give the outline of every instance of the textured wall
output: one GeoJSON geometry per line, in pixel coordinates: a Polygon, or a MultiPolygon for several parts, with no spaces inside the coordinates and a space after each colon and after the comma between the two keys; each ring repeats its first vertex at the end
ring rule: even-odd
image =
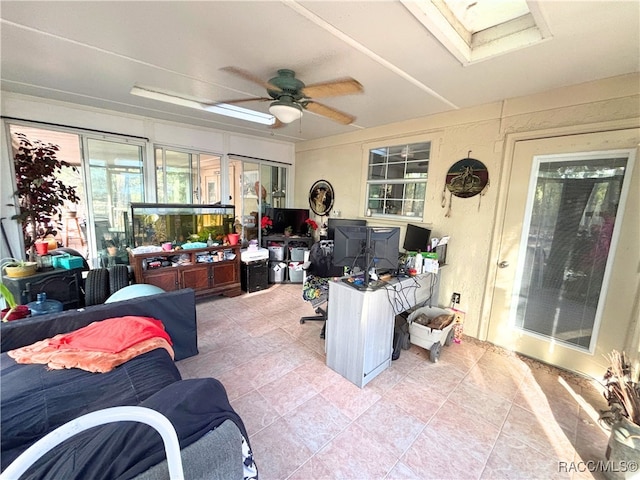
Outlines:
{"type": "MultiPolygon", "coordinates": [[[[432,229],[432,236],[451,235],[447,266],[441,272],[440,305],[448,305],[453,291],[462,293],[461,309],[467,312],[465,332],[473,336],[484,337],[490,309],[486,297],[493,287],[490,277],[498,239],[493,239],[497,220],[503,206],[500,202],[500,180],[504,166],[511,163],[510,153],[504,151],[507,135],[514,134],[545,137],[551,129],[563,134],[568,129],[590,131],[594,128],[606,128],[591,125],[606,122],[637,122],[640,117],[639,75],[627,75],[565,88],[530,96],[437,115],[335,137],[296,144],[296,187],[295,206],[306,205],[308,191],[313,182],[321,178],[329,181],[335,188],[335,210],[340,210],[342,217],[363,219],[367,153],[374,145],[391,145],[405,142],[431,140],[433,144],[429,172],[425,225],[432,229]],[[446,172],[455,161],[466,157],[468,151],[489,168],[490,184],[484,195],[467,199],[453,198],[450,218],[445,216],[447,209],[440,207],[446,172]]],[[[370,220],[372,224],[394,225],[404,227],[402,223],[370,220]]]]}

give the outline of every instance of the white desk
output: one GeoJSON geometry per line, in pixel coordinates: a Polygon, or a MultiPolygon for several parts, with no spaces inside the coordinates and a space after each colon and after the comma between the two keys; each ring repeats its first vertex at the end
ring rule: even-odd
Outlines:
{"type": "Polygon", "coordinates": [[[383,371],[391,364],[393,333],[396,315],[430,300],[437,306],[438,290],[438,275],[428,273],[413,277],[392,280],[387,286],[374,290],[361,291],[340,280],[330,281],[329,286],[328,319],[326,325],[326,360],[328,366],[361,388],[383,371]]]}

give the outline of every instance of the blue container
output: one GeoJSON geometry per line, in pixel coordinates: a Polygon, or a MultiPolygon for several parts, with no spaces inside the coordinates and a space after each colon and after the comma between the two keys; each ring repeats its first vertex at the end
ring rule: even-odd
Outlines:
{"type": "Polygon", "coordinates": [[[63,306],[62,302],[55,300],[46,298],[46,293],[42,292],[37,294],[37,301],[28,303],[27,305],[31,311],[32,316],[42,315],[52,313],[63,312],[63,306]]]}

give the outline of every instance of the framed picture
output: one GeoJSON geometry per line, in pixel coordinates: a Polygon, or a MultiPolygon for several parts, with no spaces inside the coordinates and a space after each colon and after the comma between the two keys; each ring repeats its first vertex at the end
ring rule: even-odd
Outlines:
{"type": "Polygon", "coordinates": [[[332,186],[327,180],[317,180],[312,186],[309,193],[309,204],[312,211],[317,215],[324,216],[329,214],[334,204],[334,191],[332,186]]]}

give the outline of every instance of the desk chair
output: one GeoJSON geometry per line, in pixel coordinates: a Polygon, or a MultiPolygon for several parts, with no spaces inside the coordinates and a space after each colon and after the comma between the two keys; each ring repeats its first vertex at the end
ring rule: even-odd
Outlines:
{"type": "MultiPolygon", "coordinates": [[[[323,240],[313,244],[310,250],[308,260],[303,267],[305,270],[305,278],[303,282],[303,299],[310,302],[315,309],[316,316],[302,316],[299,323],[303,324],[307,321],[320,321],[327,322],[327,306],[329,294],[329,280],[334,277],[338,277],[343,275],[343,271],[342,267],[336,267],[332,265],[333,253],[333,240],[323,240]]],[[[325,334],[326,322],[319,336],[325,339],[325,334]]]]}

